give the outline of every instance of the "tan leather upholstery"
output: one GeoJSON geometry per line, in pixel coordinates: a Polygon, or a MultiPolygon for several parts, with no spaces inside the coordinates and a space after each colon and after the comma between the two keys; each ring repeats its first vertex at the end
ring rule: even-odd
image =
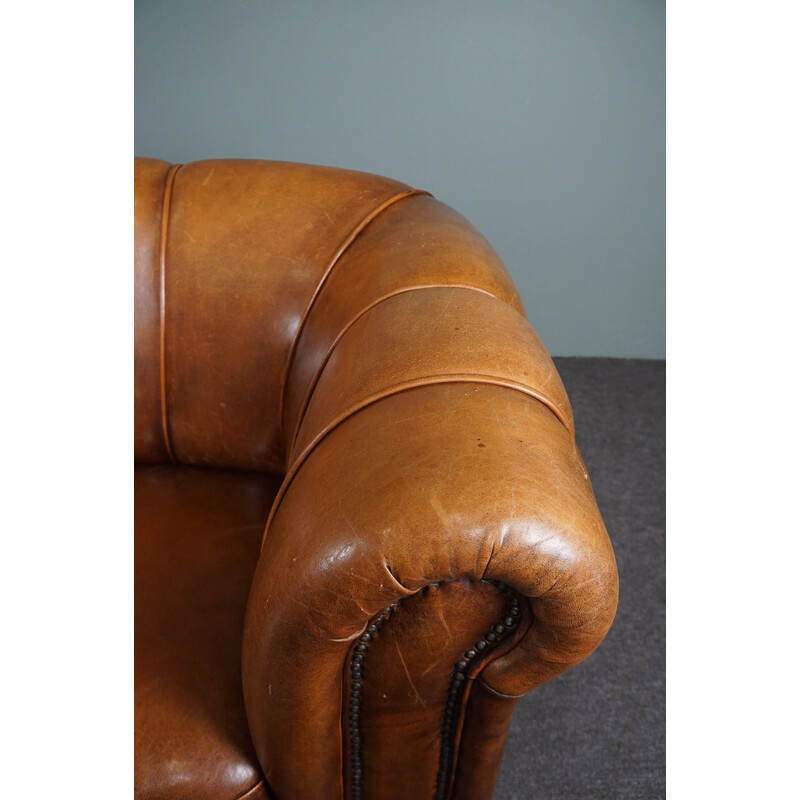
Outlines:
{"type": "Polygon", "coordinates": [[[135,471],[136,559],[135,608],[135,770],[137,798],[235,798],[263,783],[248,732],[241,690],[241,638],[246,600],[258,556],[264,523],[279,483],[275,477],[257,473],[160,465],[141,465],[135,471]]]}
{"type": "MultiPolygon", "coordinates": [[[[429,195],[387,179],[348,171],[273,162],[207,161],[182,166],[136,160],[136,455],[139,462],[173,463],[169,481],[209,474],[207,489],[261,470],[239,519],[235,515],[236,491],[227,490],[224,515],[205,497],[164,488],[145,494],[136,520],[148,554],[136,569],[176,575],[202,555],[220,576],[196,590],[197,604],[176,601],[175,628],[152,634],[159,615],[144,614],[136,634],[148,641],[146,686],[159,685],[161,668],[209,670],[210,695],[228,700],[195,712],[191,692],[181,692],[186,729],[204,732],[180,737],[184,762],[207,779],[208,797],[234,797],[232,785],[219,778],[229,768],[243,776],[236,792],[255,784],[255,757],[276,798],[490,798],[516,698],[588,657],[609,629],[616,608],[617,576],[613,553],[573,436],[572,412],[557,371],[531,326],[506,270],[486,240],[461,216],[429,195]],[[150,656],[176,638],[188,652],[218,602],[228,610],[219,650],[196,644],[203,668],[150,656]],[[242,697],[249,734],[229,671],[242,645],[242,697]],[[233,552],[228,529],[248,524],[248,546],[233,552]],[[252,527],[267,521],[260,556],[252,546],[252,527]]],[[[136,738],[149,744],[137,754],[137,793],[154,784],[174,732],[172,699],[139,700],[136,707],[154,707],[161,722],[136,738]]]]}

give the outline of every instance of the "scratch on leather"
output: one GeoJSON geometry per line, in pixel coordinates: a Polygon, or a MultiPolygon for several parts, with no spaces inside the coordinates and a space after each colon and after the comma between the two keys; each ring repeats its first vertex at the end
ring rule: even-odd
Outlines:
{"type": "Polygon", "coordinates": [[[425,702],[415,686],[401,651],[394,631],[392,631],[393,640],[401,663],[411,686],[416,695],[417,699],[425,709],[427,707],[425,702]]]}

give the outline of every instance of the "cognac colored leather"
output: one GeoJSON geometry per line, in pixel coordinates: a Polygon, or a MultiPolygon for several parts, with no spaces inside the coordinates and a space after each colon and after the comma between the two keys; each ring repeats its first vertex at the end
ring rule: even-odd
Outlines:
{"type": "Polygon", "coordinates": [[[616,609],[618,587],[615,558],[575,441],[571,407],[554,365],[527,319],[511,278],[490,245],[463,217],[428,194],[391,180],[352,171],[266,161],[214,160],[178,166],[136,159],[136,235],[135,452],[137,462],[136,797],[274,797],[280,800],[447,798],[486,800],[492,796],[516,699],[586,658],[607,633],[616,609]]]}
{"type": "Polygon", "coordinates": [[[220,797],[236,798],[260,785],[265,798],[261,774],[248,732],[242,697],[240,649],[245,607],[267,515],[279,485],[279,479],[259,473],[166,465],[140,465],[135,468],[136,562],[135,593],[135,776],[137,796],[203,800],[220,797]]]}

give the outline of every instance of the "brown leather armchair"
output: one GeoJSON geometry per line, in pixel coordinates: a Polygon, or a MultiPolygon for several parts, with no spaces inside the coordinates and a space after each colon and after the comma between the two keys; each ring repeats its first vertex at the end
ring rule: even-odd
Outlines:
{"type": "Polygon", "coordinates": [[[615,614],[618,586],[614,555],[575,442],[570,405],[553,363],[528,321],[508,273],[487,241],[460,215],[428,194],[391,180],[352,171],[266,161],[216,160],[173,166],[158,160],[135,160],[135,496],[136,502],[135,671],[135,794],[140,798],[294,799],[491,798],[516,699],[586,658],[599,645],[615,614]]]}

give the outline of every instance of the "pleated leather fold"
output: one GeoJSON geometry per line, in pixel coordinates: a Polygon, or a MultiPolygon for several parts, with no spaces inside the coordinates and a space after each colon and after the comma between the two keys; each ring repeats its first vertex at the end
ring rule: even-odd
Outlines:
{"type": "Polygon", "coordinates": [[[320,376],[289,459],[291,464],[331,427],[370,403],[388,395],[426,384],[464,382],[504,385],[528,394],[544,404],[573,435],[574,429],[571,409],[562,382],[543,344],[524,316],[505,303],[485,293],[465,288],[433,287],[398,294],[373,307],[356,321],[338,342],[320,376]]]}

